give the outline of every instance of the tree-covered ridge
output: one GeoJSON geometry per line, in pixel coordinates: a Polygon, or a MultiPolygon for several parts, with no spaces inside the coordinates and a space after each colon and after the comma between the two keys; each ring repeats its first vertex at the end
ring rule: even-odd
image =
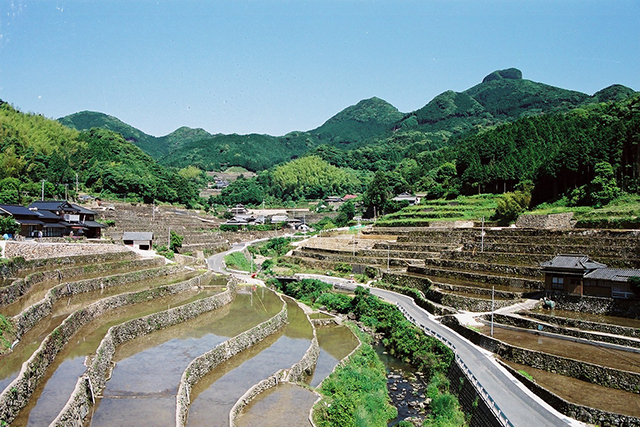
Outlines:
{"type": "Polygon", "coordinates": [[[117,133],[104,129],[96,129],[80,132],[38,115],[21,113],[8,104],[0,101],[0,162],[3,166],[0,172],[0,200],[5,203],[27,203],[42,196],[42,181],[44,181],[45,198],[62,198],[67,194],[74,195],[77,183],[82,190],[150,201],[154,200],[187,204],[193,204],[198,196],[194,182],[158,164],[147,154],[117,133]]]}
{"type": "Polygon", "coordinates": [[[305,132],[295,131],[281,137],[255,134],[245,135],[211,135],[201,129],[181,128],[169,135],[158,138],[152,137],[108,116],[85,112],[59,119],[64,123],[68,123],[77,128],[105,127],[121,133],[165,165],[182,168],[192,165],[205,170],[220,170],[230,166],[240,166],[253,171],[260,171],[307,154],[314,154],[337,166],[371,170],[391,170],[405,155],[414,156],[417,151],[425,152],[451,145],[453,141],[468,132],[490,127],[522,117],[566,111],[592,103],[624,100],[635,92],[621,85],[613,85],[598,92],[592,96],[523,79],[521,71],[513,68],[495,71],[484,78],[481,83],[463,92],[445,91],[420,109],[404,114],[391,104],[379,98],[366,99],[346,108],[315,129],[305,132]]]}

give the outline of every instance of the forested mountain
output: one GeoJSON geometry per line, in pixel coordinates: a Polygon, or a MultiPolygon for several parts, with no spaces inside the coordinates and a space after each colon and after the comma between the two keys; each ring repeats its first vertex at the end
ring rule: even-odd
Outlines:
{"type": "Polygon", "coordinates": [[[60,118],[58,121],[64,125],[79,130],[89,130],[93,128],[100,128],[110,130],[119,133],[128,141],[132,142],[153,158],[158,159],[172,151],[191,141],[200,140],[210,137],[212,135],[200,128],[194,129],[186,127],[182,127],[171,133],[162,137],[156,137],[145,133],[123,122],[117,118],[100,112],[84,111],[60,118]]]}
{"type": "Polygon", "coordinates": [[[117,133],[106,129],[95,129],[81,132],[39,115],[21,113],[5,102],[0,102],[0,203],[30,203],[33,199],[41,197],[42,181],[44,185],[45,198],[63,198],[66,191],[71,196],[75,195],[76,182],[80,190],[150,202],[154,200],[191,205],[198,201],[196,184],[178,173],[158,164],[147,154],[117,133]]]}
{"type": "Polygon", "coordinates": [[[493,72],[485,77],[481,83],[463,92],[447,91],[437,96],[423,107],[410,113],[403,114],[386,101],[373,97],[346,108],[315,129],[304,132],[296,131],[281,137],[255,134],[245,135],[211,135],[201,129],[182,128],[169,135],[157,138],[146,134],[109,116],[85,112],[61,118],[61,122],[79,129],[102,127],[122,133],[126,139],[132,141],[163,164],[180,168],[193,165],[205,170],[217,170],[229,166],[240,166],[255,171],[263,170],[306,154],[316,154],[333,165],[373,171],[393,169],[403,158],[419,153],[428,159],[442,159],[443,153],[433,151],[453,145],[455,140],[466,133],[488,128],[524,117],[568,111],[588,104],[626,99],[634,93],[632,89],[619,85],[613,85],[598,92],[592,96],[523,79],[521,71],[512,68],[493,72]]]}

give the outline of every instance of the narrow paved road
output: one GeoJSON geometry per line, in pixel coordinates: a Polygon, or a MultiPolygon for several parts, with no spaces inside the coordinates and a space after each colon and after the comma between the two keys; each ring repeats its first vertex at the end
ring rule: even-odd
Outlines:
{"type": "Polygon", "coordinates": [[[577,421],[563,415],[544,404],[513,377],[495,363],[480,349],[450,329],[430,318],[426,311],[415,305],[411,298],[381,289],[371,288],[371,292],[389,302],[401,305],[409,315],[413,317],[418,325],[422,326],[443,336],[453,343],[459,355],[497,404],[508,419],[515,427],[584,425],[577,421]]]}

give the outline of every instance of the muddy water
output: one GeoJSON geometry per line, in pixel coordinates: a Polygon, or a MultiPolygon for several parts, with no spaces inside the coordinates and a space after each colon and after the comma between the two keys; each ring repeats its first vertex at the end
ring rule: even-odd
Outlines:
{"type": "Polygon", "coordinates": [[[222,291],[222,286],[208,287],[204,290],[195,290],[140,303],[130,306],[116,309],[82,327],[56,358],[53,364],[48,368],[48,373],[35,391],[29,403],[21,412],[14,424],[36,426],[49,424],[63,407],[76,384],[77,379],[86,369],[84,364],[86,356],[93,355],[102,339],[110,327],[128,320],[184,304],[194,300],[206,297],[222,291]]]}
{"type": "Polygon", "coordinates": [[[118,348],[115,360],[117,364],[100,400],[92,420],[92,426],[134,425],[138,426],[149,425],[157,426],[168,425],[175,425],[175,397],[181,375],[189,363],[196,357],[208,351],[222,342],[268,319],[279,312],[282,307],[282,301],[272,292],[259,290],[252,295],[238,294],[234,302],[210,313],[205,314],[193,320],[139,338],[124,344],[118,348]]]}
{"type": "Polygon", "coordinates": [[[106,297],[121,293],[138,291],[150,288],[182,281],[192,277],[193,273],[174,275],[142,281],[120,286],[116,286],[61,299],[55,302],[52,309],[52,314],[44,318],[23,336],[12,352],[0,357],[0,391],[4,389],[17,375],[21,366],[33,353],[40,345],[46,336],[59,326],[66,317],[75,310],[106,297]]]}
{"type": "Polygon", "coordinates": [[[294,426],[309,426],[310,424],[308,419],[309,411],[319,396],[308,389],[289,383],[283,383],[262,393],[250,404],[236,420],[237,427],[271,427],[294,426]]]}
{"type": "Polygon", "coordinates": [[[541,309],[533,310],[530,312],[553,316],[561,318],[566,318],[614,325],[626,327],[636,328],[640,329],[640,319],[634,319],[612,316],[591,314],[564,310],[559,310],[555,309],[551,310],[541,309]]]}
{"type": "Polygon", "coordinates": [[[328,327],[317,327],[316,332],[320,348],[320,352],[315,370],[312,376],[309,380],[309,384],[313,387],[317,387],[323,379],[327,377],[333,370],[339,361],[341,360],[357,347],[358,341],[348,327],[344,326],[332,326],[328,327]]]}
{"type": "Polygon", "coordinates": [[[189,410],[188,421],[188,426],[228,426],[229,411],[235,403],[250,387],[281,369],[288,368],[301,359],[308,348],[312,338],[312,328],[305,314],[294,301],[287,299],[288,309],[288,323],[284,330],[271,336],[262,342],[243,352],[217,367],[197,384],[192,393],[192,403],[189,410]]]}
{"type": "MultiPolygon", "coordinates": [[[[494,338],[516,346],[582,361],[627,371],[640,372],[640,354],[626,351],[610,349],[593,344],[578,343],[558,338],[553,338],[539,335],[534,332],[518,331],[494,327],[494,338]]],[[[478,329],[486,335],[490,334],[490,326],[483,326],[478,329]]]]}
{"type": "MultiPolygon", "coordinates": [[[[27,293],[11,304],[4,307],[0,308],[0,312],[7,316],[14,316],[18,314],[26,308],[38,302],[43,299],[48,291],[53,287],[63,283],[70,283],[93,278],[105,277],[108,275],[115,275],[135,271],[130,268],[115,268],[111,269],[107,272],[101,271],[85,274],[77,275],[72,278],[68,278],[62,281],[56,280],[52,280],[40,282],[33,285],[27,293]]],[[[196,274],[195,272],[184,275],[192,277],[196,274]]]]}
{"type": "Polygon", "coordinates": [[[620,390],[605,387],[541,370],[509,362],[505,362],[514,369],[519,370],[523,370],[532,376],[535,380],[537,384],[573,403],[620,414],[628,415],[636,417],[640,417],[640,394],[627,392],[620,390]]]}

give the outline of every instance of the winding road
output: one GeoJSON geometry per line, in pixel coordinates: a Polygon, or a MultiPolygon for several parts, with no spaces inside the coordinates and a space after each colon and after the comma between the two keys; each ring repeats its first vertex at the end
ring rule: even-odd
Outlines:
{"type": "MultiPolygon", "coordinates": [[[[584,424],[559,413],[530,391],[494,360],[492,354],[473,344],[449,328],[441,324],[430,314],[415,304],[412,298],[393,292],[371,287],[371,293],[393,304],[399,305],[413,320],[416,325],[436,333],[450,341],[455,347],[458,355],[491,397],[511,424],[516,427],[546,426],[584,426],[584,424]]],[[[216,272],[223,273],[228,273],[224,268],[224,256],[230,252],[241,251],[247,246],[256,242],[248,242],[234,245],[229,251],[212,256],[208,260],[209,268],[216,272]]],[[[354,290],[357,285],[351,280],[334,277],[317,275],[301,275],[297,276],[319,279],[340,288],[354,290]]],[[[243,280],[252,279],[247,275],[234,274],[243,280]]]]}

